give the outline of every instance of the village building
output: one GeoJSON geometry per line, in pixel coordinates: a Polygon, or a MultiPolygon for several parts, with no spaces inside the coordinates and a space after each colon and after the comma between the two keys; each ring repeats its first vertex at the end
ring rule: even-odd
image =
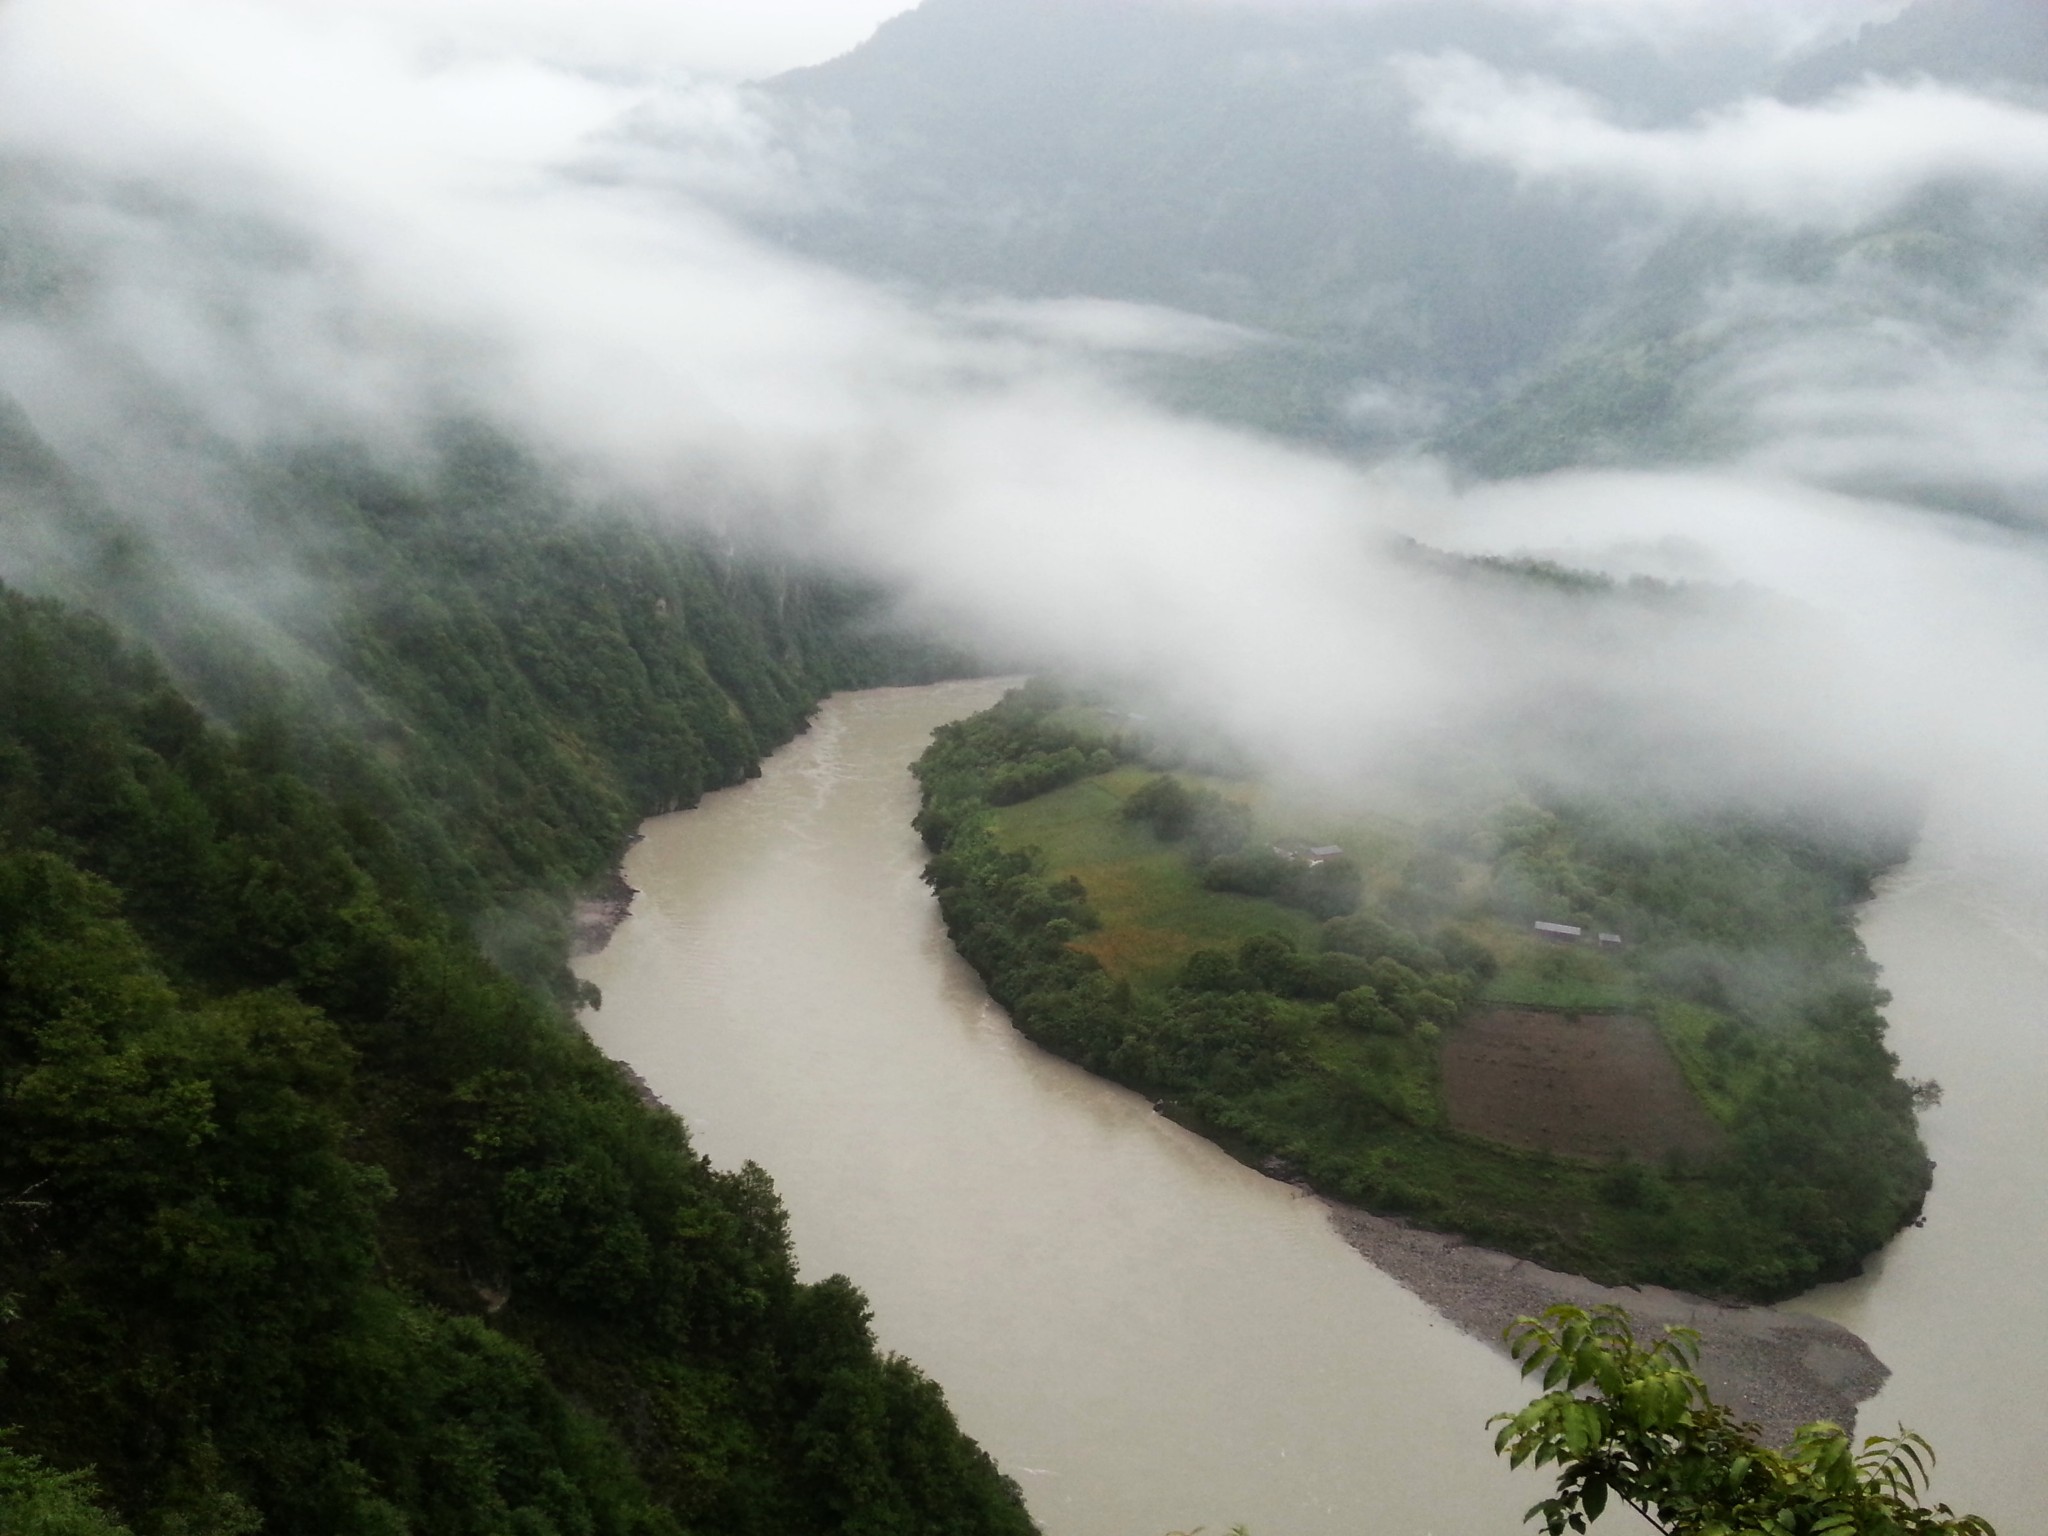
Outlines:
{"type": "Polygon", "coordinates": [[[1544,921],[1535,921],[1532,930],[1540,937],[1551,942],[1560,943],[1577,943],[1584,935],[1584,929],[1580,926],[1544,921]]]}
{"type": "Polygon", "coordinates": [[[1270,844],[1273,853],[1290,862],[1315,866],[1343,856],[1344,851],[1341,845],[1310,845],[1298,840],[1283,840],[1270,844]]]}

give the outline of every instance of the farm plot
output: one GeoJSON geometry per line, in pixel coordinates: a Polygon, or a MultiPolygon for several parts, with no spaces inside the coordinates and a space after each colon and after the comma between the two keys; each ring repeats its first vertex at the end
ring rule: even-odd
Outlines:
{"type": "Polygon", "coordinates": [[[1630,1157],[1653,1163],[1672,1155],[1701,1160],[1720,1150],[1723,1134],[1698,1099],[1654,1026],[1631,1016],[1497,1008],[1471,1018],[1448,1033],[1442,1056],[1442,1081],[1448,1122],[1461,1132],[1521,1148],[1590,1159],[1630,1157]]]}

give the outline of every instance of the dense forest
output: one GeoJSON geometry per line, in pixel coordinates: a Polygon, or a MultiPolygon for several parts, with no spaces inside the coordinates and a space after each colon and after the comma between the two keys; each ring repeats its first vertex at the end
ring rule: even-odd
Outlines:
{"type": "Polygon", "coordinates": [[[919,767],[929,874],[956,945],[1031,1039],[1155,1098],[1163,1110],[1247,1158],[1337,1197],[1607,1281],[1660,1283],[1720,1296],[1768,1301],[1850,1272],[1917,1212],[1931,1173],[1915,1127],[1914,1096],[1884,1044],[1883,995],[1850,925],[1851,906],[1900,849],[1887,838],[1739,816],[1689,816],[1665,805],[1525,796],[1496,808],[1477,841],[1484,858],[1462,870],[1438,848],[1387,869],[1349,855],[1310,863],[1257,840],[1246,805],[1185,775],[1146,768],[1147,745],[1037,684],[976,718],[943,728],[919,767]],[[1656,1160],[1552,1155],[1446,1121],[1439,1064],[1444,1047],[1488,1007],[1581,1019],[1628,1015],[1651,1019],[1708,1112],[1698,1141],[1656,1160]],[[1206,938],[1160,958],[1161,934],[1123,920],[1110,924],[1075,864],[1100,874],[1121,903],[1143,881],[1179,882],[1168,924],[1208,924],[1206,938]],[[1528,921],[1550,916],[1631,936],[1618,956],[1531,942],[1528,921]],[[1052,860],[1032,832],[1087,823],[1092,853],[1052,860]],[[1087,794],[1116,813],[1020,814],[1087,794]]]}
{"type": "Polygon", "coordinates": [[[762,1170],[714,1171],[672,1114],[643,1102],[573,1024],[565,913],[576,891],[609,870],[635,820],[751,774],[832,686],[918,675],[931,659],[869,629],[860,594],[575,509],[499,440],[456,434],[428,470],[393,476],[341,455],[277,464],[260,508],[304,587],[291,625],[224,622],[181,567],[130,530],[73,516],[74,559],[50,583],[97,607],[0,588],[0,1375],[0,1528],[56,1532],[998,1532],[1032,1529],[1012,1486],[954,1424],[936,1384],[874,1347],[863,1296],[845,1278],[799,1283],[776,1193],[762,1170]]]}

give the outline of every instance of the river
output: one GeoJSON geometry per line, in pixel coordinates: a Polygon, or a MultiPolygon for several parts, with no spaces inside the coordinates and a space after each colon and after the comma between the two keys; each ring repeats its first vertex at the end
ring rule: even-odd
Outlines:
{"type": "Polygon", "coordinates": [[[606,999],[587,1023],[600,1048],[632,1065],[689,1124],[698,1148],[724,1167],[752,1158],[774,1174],[807,1278],[845,1271],[867,1291],[881,1343],[914,1359],[942,1383],[962,1423],[1019,1481],[1048,1536],[1146,1536],[1247,1521],[1257,1536],[1507,1536],[1544,1486],[1495,1462],[1485,1418],[1522,1400],[1515,1370],[1360,1259],[1333,1233],[1321,1208],[1153,1113],[1142,1099],[1045,1054],[1018,1037],[950,947],[920,872],[911,763],[936,725],[992,703],[999,687],[959,683],[837,696],[758,779],[648,824],[625,869],[640,897],[608,948],[579,967],[606,999]]]}
{"type": "MultiPolygon", "coordinates": [[[[936,725],[992,703],[999,686],[973,682],[837,696],[758,779],[648,824],[625,869],[640,897],[608,948],[578,967],[605,992],[589,1031],[687,1119],[698,1147],[721,1166],[756,1160],[775,1175],[806,1277],[848,1272],[872,1299],[877,1337],[941,1381],[962,1423],[1019,1481],[1048,1536],[1145,1536],[1248,1522],[1256,1536],[1508,1536],[1545,1484],[1495,1461],[1484,1419],[1527,1395],[1510,1364],[1447,1323],[1338,1240],[1320,1207],[1152,1113],[1146,1102],[1041,1052],[1018,1037],[951,949],[920,875],[909,764],[936,725]]],[[[1876,902],[1865,931],[1899,999],[1893,1015],[1908,1072],[1942,1078],[1949,1096],[1927,1127],[1941,1167],[1926,1229],[1906,1234],[1870,1278],[1802,1303],[1862,1331],[1899,1374],[1863,1420],[1874,1428],[1903,1415],[1944,1450],[1942,1495],[2001,1519],[2007,1536],[2039,1528],[2048,1474],[2025,1450],[2042,1442],[2048,1335],[2037,1328],[2040,1231],[2048,1158],[2032,1107],[2045,1102],[2038,1001],[2048,990],[2022,943],[1977,920],[1953,883],[1907,877],[1876,902]],[[1964,976],[1971,1031],[1948,1028],[1964,976]]]]}
{"type": "Polygon", "coordinates": [[[1816,1291],[1791,1305],[1834,1319],[1862,1335],[1895,1374],[1859,1414],[1862,1432],[1889,1432],[1900,1422],[1926,1436],[1940,1456],[1935,1495],[1993,1521],[2003,1536],[2029,1536],[2048,1525],[2048,1291],[2042,1280],[2048,1269],[2048,927],[2038,902],[2003,894],[2000,885],[1925,852],[1889,881],[1864,916],[1862,932],[1892,994],[1890,1040],[1907,1075],[1940,1081],[1944,1102],[1923,1117],[1923,1134],[1938,1167],[1922,1227],[1905,1231],[1856,1280],[1816,1291]]]}

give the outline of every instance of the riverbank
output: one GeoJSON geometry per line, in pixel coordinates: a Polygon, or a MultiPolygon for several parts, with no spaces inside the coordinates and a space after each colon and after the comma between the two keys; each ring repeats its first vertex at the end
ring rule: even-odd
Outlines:
{"type": "Polygon", "coordinates": [[[1143,1100],[1024,1043],[952,952],[920,874],[925,852],[905,828],[916,798],[904,771],[937,724],[992,703],[992,685],[840,695],[752,781],[649,824],[624,873],[643,894],[605,951],[577,965],[605,1000],[584,1022],[603,1051],[630,1064],[689,1122],[691,1147],[721,1169],[769,1168],[806,1278],[858,1274],[878,1340],[941,1380],[959,1420],[1019,1481],[1046,1536],[1107,1536],[1233,1526],[1296,1536],[1356,1536],[1361,1521],[1393,1532],[1512,1536],[1541,1482],[1494,1457],[1485,1418],[1515,1401],[1515,1372],[1341,1243],[1319,1208],[1153,1113],[1143,1100]]]}
{"type": "MultiPolygon", "coordinates": [[[[613,870],[595,890],[577,901],[571,915],[571,951],[573,957],[580,958],[600,953],[607,947],[616,931],[629,915],[638,891],[623,878],[622,866],[613,870]]],[[[641,840],[641,834],[635,832],[627,848],[641,840]]]]}
{"type": "Polygon", "coordinates": [[[1829,1419],[1853,1430],[1857,1406],[1875,1394],[1891,1373],[1861,1338],[1838,1324],[1810,1315],[1724,1304],[1660,1287],[1611,1287],[1323,1198],[1333,1226],[1351,1247],[1462,1330],[1506,1355],[1503,1332],[1515,1319],[1561,1303],[1589,1308],[1609,1302],[1626,1308],[1641,1334],[1667,1326],[1692,1327],[1701,1337],[1700,1373],[1716,1400],[1761,1427],[1766,1442],[1783,1445],[1802,1423],[1829,1419]]]}
{"type": "MultiPolygon", "coordinates": [[[[1623,1306],[1645,1334],[1665,1326],[1690,1326],[1702,1335],[1701,1373],[1717,1400],[1759,1425],[1769,1443],[1783,1444],[1800,1424],[1826,1418],[1853,1429],[1857,1407],[1880,1389],[1890,1372],[1858,1335],[1823,1318],[1720,1303],[1662,1287],[1612,1287],[1320,1197],[1338,1234],[1358,1253],[1466,1333],[1506,1355],[1503,1331],[1517,1318],[1557,1304],[1623,1306]]],[[[601,954],[630,912],[637,891],[617,869],[599,890],[578,903],[574,917],[576,954],[601,954]]],[[[642,1102],[667,1107],[637,1070],[621,1060],[618,1071],[642,1102]]]]}
{"type": "MultiPolygon", "coordinates": [[[[1862,888],[1877,853],[1851,838],[1805,847],[1785,829],[1738,821],[1709,825],[1649,807],[1638,826],[1616,809],[1464,808],[1440,830],[1467,851],[1423,880],[1431,854],[1410,835],[1255,811],[1214,785],[1132,766],[1130,741],[1037,684],[939,732],[918,764],[929,878],[954,945],[1027,1039],[1139,1093],[1254,1166],[1279,1158],[1321,1194],[1462,1236],[1557,1270],[1756,1304],[1781,1302],[1854,1269],[1918,1214],[1932,1175],[1912,1099],[1883,1046],[1882,996],[1841,900],[1862,888]],[[1553,878],[1603,891],[1620,928],[1648,939],[1615,955],[1545,946],[1504,915],[1553,878]],[[1634,1038],[1550,1040],[1526,1021],[1486,1052],[1487,1009],[1562,1001],[1554,982],[1578,991],[1572,1035],[1600,1034],[1591,997],[1631,997],[1634,1038]],[[1741,1010],[1717,1008],[1651,981],[1682,970],[1706,940],[1721,960],[1775,978],[1741,1010]],[[1294,825],[1338,840],[1318,870],[1346,873],[1356,886],[1287,894],[1279,836],[1294,825]],[[1208,835],[1241,851],[1202,859],[1208,835]]],[[[1225,785],[1256,803],[1258,785],[1225,785]]]]}

